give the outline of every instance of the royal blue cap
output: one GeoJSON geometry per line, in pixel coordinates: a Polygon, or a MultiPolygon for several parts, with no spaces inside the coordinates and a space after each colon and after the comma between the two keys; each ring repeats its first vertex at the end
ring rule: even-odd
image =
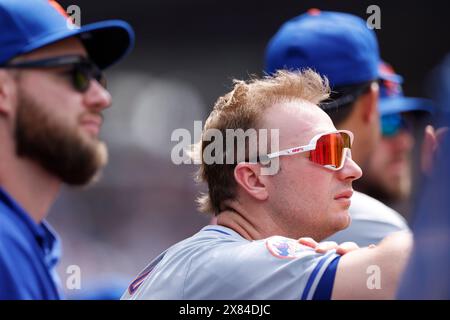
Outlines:
{"type": "Polygon", "coordinates": [[[405,97],[402,88],[403,79],[400,75],[396,74],[392,66],[382,60],[379,64],[379,71],[382,75],[384,80],[382,80],[380,84],[379,107],[379,112],[381,116],[404,112],[419,111],[423,111],[429,113],[434,113],[434,108],[433,103],[430,99],[421,98],[405,97]]]}
{"type": "Polygon", "coordinates": [[[0,64],[4,64],[15,57],[67,38],[75,36],[79,37],[86,49],[91,59],[102,69],[112,65],[126,55],[132,48],[134,44],[134,32],[129,24],[120,20],[109,20],[86,25],[76,28],[68,22],[68,18],[63,8],[54,0],[0,0],[0,64]]]}
{"type": "Polygon", "coordinates": [[[364,20],[356,16],[346,13],[323,11],[312,9],[307,12],[290,20],[283,25],[270,41],[266,49],[265,62],[265,71],[270,74],[279,69],[286,69],[290,70],[310,68],[328,78],[332,87],[357,84],[378,79],[378,64],[380,60],[377,40],[374,31],[368,28],[364,20]]]}

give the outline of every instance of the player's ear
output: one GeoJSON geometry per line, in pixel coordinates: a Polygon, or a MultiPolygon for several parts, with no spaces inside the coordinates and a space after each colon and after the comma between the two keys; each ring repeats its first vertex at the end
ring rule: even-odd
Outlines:
{"type": "Polygon", "coordinates": [[[375,121],[378,121],[379,117],[378,108],[378,104],[379,88],[378,83],[372,82],[368,91],[359,98],[359,102],[361,107],[361,112],[363,123],[367,124],[371,124],[375,121]]]}
{"type": "Polygon", "coordinates": [[[13,102],[14,100],[13,91],[14,93],[14,80],[12,76],[9,72],[0,69],[0,116],[6,116],[11,114],[14,106],[13,102]]]}
{"type": "Polygon", "coordinates": [[[251,196],[259,200],[263,200],[267,199],[268,195],[267,189],[261,175],[261,167],[258,163],[253,163],[241,162],[236,165],[234,172],[234,177],[239,186],[240,186],[251,196]]]}

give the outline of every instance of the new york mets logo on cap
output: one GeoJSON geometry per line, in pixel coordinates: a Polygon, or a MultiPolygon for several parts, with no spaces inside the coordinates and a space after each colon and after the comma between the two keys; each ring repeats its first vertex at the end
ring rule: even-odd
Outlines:
{"type": "Polygon", "coordinates": [[[379,73],[382,77],[382,83],[383,85],[380,90],[382,91],[382,96],[397,96],[401,94],[402,93],[401,82],[403,80],[395,81],[391,80],[388,78],[397,76],[400,80],[402,78],[401,77],[397,75],[391,65],[390,65],[385,62],[380,62],[379,67],[379,73]]]}
{"type": "Polygon", "coordinates": [[[266,247],[270,253],[274,256],[278,258],[285,259],[293,259],[299,257],[303,251],[310,249],[298,243],[296,240],[279,236],[274,236],[266,239],[266,247]]]}

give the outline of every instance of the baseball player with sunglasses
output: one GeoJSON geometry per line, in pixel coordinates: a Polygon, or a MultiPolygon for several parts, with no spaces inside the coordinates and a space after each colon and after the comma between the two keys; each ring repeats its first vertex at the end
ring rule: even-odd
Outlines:
{"type": "Polygon", "coordinates": [[[353,133],[347,130],[337,130],[330,118],[318,105],[329,97],[328,82],[311,70],[300,72],[279,71],[272,76],[245,82],[236,80],[233,90],[218,99],[205,124],[201,141],[193,151],[194,159],[202,159],[197,178],[208,185],[208,192],[198,199],[201,211],[217,216],[217,224],[204,227],[196,234],[172,246],[155,258],[135,279],[123,295],[123,299],[367,299],[394,298],[400,276],[407,260],[412,243],[410,233],[398,232],[386,238],[377,246],[359,249],[355,245],[340,256],[338,248],[319,251],[314,240],[320,241],[347,227],[350,221],[349,210],[353,196],[352,182],[360,178],[363,172],[352,159],[353,133]],[[279,134],[279,147],[262,154],[253,154],[250,147],[243,159],[235,156],[235,162],[209,161],[206,157],[214,146],[215,154],[227,155],[235,149],[234,143],[227,143],[226,130],[262,129],[267,133],[275,129],[279,134]],[[382,285],[375,289],[369,284],[367,270],[375,265],[382,270],[382,285]],[[268,175],[266,169],[275,160],[279,170],[268,175]],[[211,137],[212,132],[219,132],[224,140],[219,143],[211,137]]]}
{"type": "Polygon", "coordinates": [[[102,111],[110,106],[111,100],[102,70],[114,64],[129,52],[134,42],[134,33],[126,22],[114,20],[95,23],[76,28],[71,25],[65,12],[55,1],[41,0],[0,0],[0,257],[0,299],[60,299],[61,293],[55,267],[60,257],[60,244],[57,236],[45,219],[63,183],[70,185],[84,185],[93,181],[107,160],[107,148],[99,138],[99,132],[102,122],[102,111]]]}

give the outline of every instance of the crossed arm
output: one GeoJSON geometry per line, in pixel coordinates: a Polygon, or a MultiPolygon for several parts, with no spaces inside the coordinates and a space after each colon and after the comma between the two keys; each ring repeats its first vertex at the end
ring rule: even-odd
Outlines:
{"type": "Polygon", "coordinates": [[[390,235],[384,239],[375,248],[364,248],[352,251],[342,256],[338,264],[332,295],[332,299],[394,299],[404,269],[408,260],[413,243],[411,234],[407,232],[398,232],[390,235]],[[372,277],[379,277],[379,283],[371,283],[372,277]]]}

